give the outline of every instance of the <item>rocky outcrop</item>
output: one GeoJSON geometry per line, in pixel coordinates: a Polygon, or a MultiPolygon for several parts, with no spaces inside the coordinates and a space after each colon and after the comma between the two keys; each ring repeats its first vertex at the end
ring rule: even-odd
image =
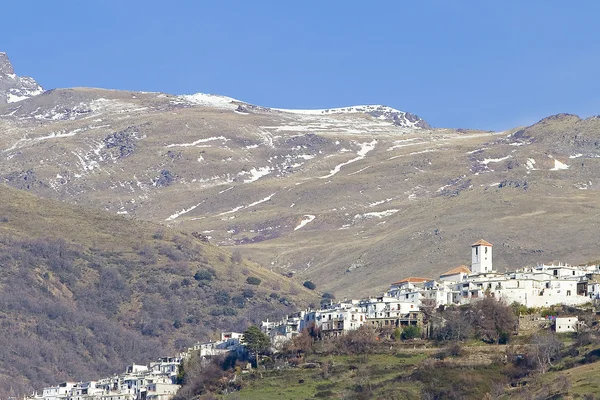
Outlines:
{"type": "Polygon", "coordinates": [[[0,104],[12,103],[20,101],[42,93],[44,90],[33,78],[27,77],[20,77],[15,74],[13,67],[6,53],[0,51],[0,104]]]}

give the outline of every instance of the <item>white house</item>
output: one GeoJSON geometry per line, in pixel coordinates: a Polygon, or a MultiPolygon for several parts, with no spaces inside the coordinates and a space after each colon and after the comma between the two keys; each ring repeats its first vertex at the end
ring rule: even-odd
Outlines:
{"type": "MultiPolygon", "coordinates": [[[[464,265],[461,265],[444,273],[440,275],[440,281],[456,282],[460,282],[466,279],[471,273],[470,269],[464,265]]],[[[491,259],[491,253],[490,256],[491,259]]]]}
{"type": "Polygon", "coordinates": [[[42,392],[42,396],[44,400],[55,400],[64,399],[73,387],[74,387],[78,384],[75,382],[62,382],[56,386],[48,387],[44,388],[42,392]]]}
{"type": "Polygon", "coordinates": [[[557,333],[570,332],[577,332],[578,328],[579,321],[577,316],[573,316],[571,317],[556,317],[555,322],[555,330],[557,333]]]}

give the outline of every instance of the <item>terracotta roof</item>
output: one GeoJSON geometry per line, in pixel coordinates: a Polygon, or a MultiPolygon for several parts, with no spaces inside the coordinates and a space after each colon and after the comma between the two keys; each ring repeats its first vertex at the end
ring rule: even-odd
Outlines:
{"type": "Polygon", "coordinates": [[[433,279],[418,277],[408,277],[399,281],[392,283],[392,285],[397,284],[410,282],[408,283],[421,283],[430,281],[433,279]]]}
{"type": "Polygon", "coordinates": [[[471,247],[480,246],[487,246],[492,247],[492,244],[482,239],[480,239],[480,240],[473,244],[472,245],[471,247]]]}
{"type": "Polygon", "coordinates": [[[461,265],[444,273],[439,276],[448,276],[457,274],[461,273],[465,273],[470,274],[471,272],[471,270],[467,267],[465,265],[461,265]]]}

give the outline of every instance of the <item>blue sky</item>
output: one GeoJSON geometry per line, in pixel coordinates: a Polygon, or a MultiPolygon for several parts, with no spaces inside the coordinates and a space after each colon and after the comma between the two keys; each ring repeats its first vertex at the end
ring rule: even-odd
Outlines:
{"type": "Polygon", "coordinates": [[[499,130],[532,123],[548,115],[566,111],[586,117],[600,113],[600,1],[426,1],[194,1],[55,1],[13,1],[3,5],[0,33],[0,50],[8,53],[18,74],[35,77],[46,88],[83,86],[165,92],[177,94],[201,92],[228,95],[254,104],[284,108],[324,108],[360,104],[383,104],[417,114],[436,127],[457,127],[499,130]]]}

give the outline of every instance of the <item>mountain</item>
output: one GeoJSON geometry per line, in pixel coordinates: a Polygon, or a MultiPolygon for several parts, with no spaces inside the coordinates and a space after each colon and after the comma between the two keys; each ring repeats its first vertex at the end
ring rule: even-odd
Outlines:
{"type": "Polygon", "coordinates": [[[236,254],[206,243],[202,235],[184,233],[155,224],[40,198],[0,184],[0,398],[14,396],[66,380],[89,380],[121,372],[129,363],[145,363],[162,356],[175,354],[197,341],[206,341],[222,330],[243,330],[251,323],[284,314],[318,300],[317,296],[292,280],[242,259],[236,254]],[[252,276],[254,284],[246,283],[252,276]]]}
{"type": "Polygon", "coordinates": [[[0,51],[0,104],[13,103],[34,96],[43,92],[42,87],[33,79],[29,77],[20,77],[15,74],[13,67],[6,53],[0,51]]]}
{"type": "Polygon", "coordinates": [[[470,244],[482,237],[496,245],[494,265],[500,270],[556,260],[577,263],[600,258],[597,248],[600,120],[569,115],[550,116],[533,125],[502,132],[490,132],[462,129],[434,128],[415,115],[384,106],[357,106],[325,110],[290,110],[266,108],[223,96],[200,94],[182,96],[85,88],[51,90],[19,102],[0,106],[0,179],[7,184],[42,196],[146,220],[188,232],[201,232],[215,245],[238,249],[242,255],[272,269],[314,281],[320,290],[335,292],[338,297],[367,295],[380,292],[404,276],[434,276],[470,260],[470,244]]]}

